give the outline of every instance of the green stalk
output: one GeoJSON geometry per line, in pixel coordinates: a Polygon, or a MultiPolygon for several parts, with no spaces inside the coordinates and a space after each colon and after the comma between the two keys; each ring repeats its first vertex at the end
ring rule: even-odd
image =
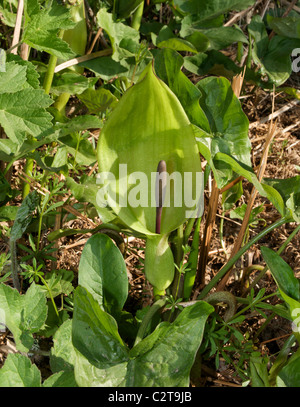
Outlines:
{"type": "MultiPolygon", "coordinates": [[[[180,264],[180,263],[183,257],[183,251],[182,247],[183,243],[183,225],[181,225],[177,230],[177,235],[174,241],[173,251],[175,263],[179,268],[180,264]]],[[[172,294],[175,299],[177,298],[180,282],[180,280],[181,274],[177,268],[175,268],[175,274],[174,279],[172,285],[172,294]]]]}
{"type": "MultiPolygon", "coordinates": [[[[54,75],[54,71],[57,63],[57,57],[52,55],[50,55],[47,71],[44,79],[43,86],[44,89],[46,94],[49,94],[52,84],[54,75]]],[[[64,30],[61,30],[59,34],[59,38],[62,38],[64,33],[64,30]]]]}
{"type": "Polygon", "coordinates": [[[184,279],[183,297],[186,301],[189,299],[193,288],[197,271],[198,259],[199,247],[200,233],[201,217],[197,218],[191,248],[188,261],[188,267],[187,265],[188,270],[185,272],[184,279]]]}
{"type": "Polygon", "coordinates": [[[41,276],[38,277],[40,278],[42,282],[45,286],[48,292],[52,303],[56,314],[59,319],[59,314],[53,297],[50,289],[45,279],[41,276]]]}
{"type": "Polygon", "coordinates": [[[187,221],[186,226],[184,232],[183,241],[183,245],[185,245],[187,244],[195,222],[195,219],[193,218],[191,218],[187,221]]]}
{"type": "MultiPolygon", "coordinates": [[[[24,169],[24,173],[28,176],[31,177],[34,163],[34,161],[32,158],[28,158],[27,157],[26,162],[24,169]]],[[[22,195],[23,200],[29,193],[30,191],[30,184],[28,181],[24,181],[22,195]]]]}
{"type": "Polygon", "coordinates": [[[228,259],[228,252],[227,252],[223,237],[224,221],[224,217],[221,217],[220,220],[219,232],[221,247],[223,248],[226,259],[227,261],[228,259]]]}
{"type": "Polygon", "coordinates": [[[66,92],[65,92],[61,94],[57,97],[57,98],[53,106],[54,107],[63,115],[65,115],[65,109],[70,97],[70,94],[66,92]]]}
{"type": "MultiPolygon", "coordinates": [[[[254,300],[254,301],[250,303],[245,307],[235,314],[231,319],[236,318],[241,315],[253,306],[257,301],[254,300]]],[[[264,301],[276,295],[276,293],[273,293],[259,299],[259,303],[260,302],[264,301]]]]}
{"type": "Polygon", "coordinates": [[[132,16],[132,20],[131,25],[133,29],[139,30],[140,28],[142,18],[144,9],[144,1],[142,1],[135,11],[132,16]]]}
{"type": "Polygon", "coordinates": [[[156,301],[151,307],[147,313],[144,317],[139,328],[135,341],[134,346],[136,346],[143,338],[146,332],[148,326],[150,322],[153,317],[161,308],[165,306],[167,299],[164,297],[156,301]]]}
{"type": "Polygon", "coordinates": [[[48,68],[44,79],[43,86],[44,89],[46,94],[49,94],[50,92],[51,87],[54,75],[54,71],[56,66],[57,61],[57,57],[52,55],[50,55],[48,66],[48,68]]]}
{"type": "Polygon", "coordinates": [[[203,299],[218,282],[222,278],[226,275],[226,274],[233,266],[236,262],[250,247],[267,234],[278,227],[279,227],[288,222],[289,217],[283,217],[267,227],[262,231],[245,244],[226,264],[212,279],[209,283],[202,291],[198,297],[198,299],[203,299]]]}

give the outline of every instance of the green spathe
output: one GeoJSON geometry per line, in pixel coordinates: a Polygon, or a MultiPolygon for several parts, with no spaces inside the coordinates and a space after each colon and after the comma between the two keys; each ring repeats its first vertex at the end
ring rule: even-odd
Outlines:
{"type": "Polygon", "coordinates": [[[111,173],[117,182],[110,182],[106,200],[121,220],[131,228],[147,236],[145,263],[145,272],[147,278],[161,295],[171,283],[174,276],[174,259],[168,243],[168,237],[170,233],[184,223],[186,219],[196,212],[202,190],[197,174],[201,172],[200,158],[192,127],[184,110],[174,93],[154,74],[152,63],[147,66],[136,84],[124,94],[101,131],[98,146],[99,173],[111,173]],[[157,167],[162,160],[166,165],[166,179],[163,196],[156,197],[157,167]],[[160,234],[156,234],[156,204],[162,200],[162,210],[160,224],[160,234]],[[133,196],[138,204],[133,204],[133,196]]]}
{"type": "MultiPolygon", "coordinates": [[[[172,91],[153,72],[152,64],[149,64],[144,71],[140,80],[125,93],[107,121],[101,132],[98,147],[99,172],[111,172],[116,178],[116,189],[109,194],[109,203],[121,220],[136,231],[149,235],[155,234],[156,216],[156,208],[153,204],[153,187],[151,190],[151,174],[156,174],[158,163],[162,160],[166,161],[167,172],[171,175],[177,172],[183,178],[186,173],[194,174],[201,171],[200,159],[195,139],[191,125],[179,101],[172,91]],[[130,175],[139,172],[147,176],[147,188],[144,192],[148,199],[148,206],[132,207],[128,201],[131,191],[138,186],[127,182],[130,175]],[[119,178],[120,165],[127,165],[127,179],[119,178]]],[[[186,206],[182,192],[181,206],[174,205],[174,186],[165,192],[170,198],[168,207],[163,207],[161,222],[161,233],[166,234],[180,226],[186,219],[186,212],[195,209],[186,206]]],[[[195,175],[190,186],[192,190],[196,192],[195,175]]],[[[176,190],[176,199],[178,199],[178,190],[176,190]]],[[[200,192],[194,198],[199,198],[200,192]]]]}

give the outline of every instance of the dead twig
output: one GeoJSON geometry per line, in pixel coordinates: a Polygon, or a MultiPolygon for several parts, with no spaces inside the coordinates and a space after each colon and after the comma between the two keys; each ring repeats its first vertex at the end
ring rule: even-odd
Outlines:
{"type": "Polygon", "coordinates": [[[24,9],[24,0],[19,0],[18,5],[17,11],[16,22],[14,30],[12,45],[11,49],[12,47],[11,53],[17,55],[19,42],[20,41],[20,37],[22,22],[23,13],[24,9]]]}

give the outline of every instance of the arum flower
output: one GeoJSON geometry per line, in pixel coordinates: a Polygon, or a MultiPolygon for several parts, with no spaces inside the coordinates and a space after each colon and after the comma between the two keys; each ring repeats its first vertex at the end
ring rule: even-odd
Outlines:
{"type": "Polygon", "coordinates": [[[100,134],[98,145],[98,159],[100,176],[110,174],[107,192],[107,200],[110,206],[125,224],[146,236],[145,269],[146,277],[158,292],[162,293],[171,284],[174,274],[174,261],[168,242],[169,234],[183,224],[188,217],[195,216],[202,191],[200,158],[192,127],[184,110],[174,93],[155,74],[151,63],[145,69],[137,83],[127,90],[109,117],[100,134]],[[158,168],[159,162],[162,167],[158,168]]]}

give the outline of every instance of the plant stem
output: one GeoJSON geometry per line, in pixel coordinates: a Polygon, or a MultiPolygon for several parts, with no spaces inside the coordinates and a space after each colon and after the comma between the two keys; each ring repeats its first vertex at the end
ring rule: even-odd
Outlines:
{"type": "Polygon", "coordinates": [[[45,279],[41,276],[39,276],[42,282],[45,286],[48,292],[52,303],[56,314],[59,319],[59,314],[53,297],[50,289],[45,279]]]}
{"type": "Polygon", "coordinates": [[[54,70],[56,66],[57,61],[57,57],[52,55],[50,55],[49,64],[48,62],[48,67],[44,80],[43,87],[45,91],[46,94],[49,94],[50,92],[51,87],[54,75],[54,70]]]}
{"type": "MultiPolygon", "coordinates": [[[[44,89],[46,94],[49,94],[51,88],[54,75],[54,71],[57,63],[57,58],[56,56],[50,55],[49,61],[48,64],[48,68],[44,79],[43,86],[44,89]]],[[[61,30],[59,34],[59,38],[62,38],[64,33],[64,30],[61,30]]]]}
{"type": "Polygon", "coordinates": [[[143,338],[145,334],[147,328],[150,322],[153,317],[161,308],[165,306],[167,299],[164,297],[156,301],[151,307],[147,313],[144,317],[139,328],[135,341],[134,346],[136,346],[143,338]]]}
{"type": "MultiPolygon", "coordinates": [[[[223,215],[220,219],[219,233],[221,246],[223,248],[225,255],[227,261],[228,259],[228,253],[225,244],[223,236],[224,220],[224,218],[223,215]]],[[[223,211],[222,215],[225,213],[223,211]]]]}
{"type": "Polygon", "coordinates": [[[199,217],[196,221],[193,237],[193,240],[191,245],[191,249],[188,260],[188,266],[184,276],[184,282],[183,295],[184,299],[189,300],[194,284],[197,271],[198,258],[199,248],[200,233],[201,217],[199,217]]]}
{"type": "Polygon", "coordinates": [[[276,228],[281,226],[286,223],[287,223],[288,219],[287,217],[283,217],[272,224],[267,227],[254,237],[242,247],[240,249],[221,269],[212,279],[206,287],[202,291],[198,297],[198,299],[203,299],[218,282],[233,266],[236,262],[250,247],[267,234],[276,228]]]}
{"type": "MultiPolygon", "coordinates": [[[[32,177],[32,173],[34,162],[35,161],[31,158],[27,158],[26,161],[26,163],[24,169],[24,173],[30,177],[32,177]]],[[[27,196],[30,191],[30,185],[28,181],[26,182],[24,182],[23,187],[22,195],[23,199],[27,196]]]]}
{"type": "Polygon", "coordinates": [[[273,293],[261,298],[259,298],[259,300],[254,299],[254,301],[250,303],[245,307],[235,314],[234,317],[235,318],[239,316],[245,312],[254,305],[255,305],[256,302],[261,302],[274,296],[277,293],[273,293]]]}
{"type": "MultiPolygon", "coordinates": [[[[183,243],[183,225],[180,225],[178,229],[177,230],[177,235],[174,241],[173,251],[175,263],[179,268],[180,264],[180,263],[183,257],[183,251],[182,247],[183,243]]],[[[180,280],[181,274],[177,268],[175,268],[175,276],[172,285],[172,294],[175,299],[176,300],[178,293],[180,282],[180,280]]]]}

